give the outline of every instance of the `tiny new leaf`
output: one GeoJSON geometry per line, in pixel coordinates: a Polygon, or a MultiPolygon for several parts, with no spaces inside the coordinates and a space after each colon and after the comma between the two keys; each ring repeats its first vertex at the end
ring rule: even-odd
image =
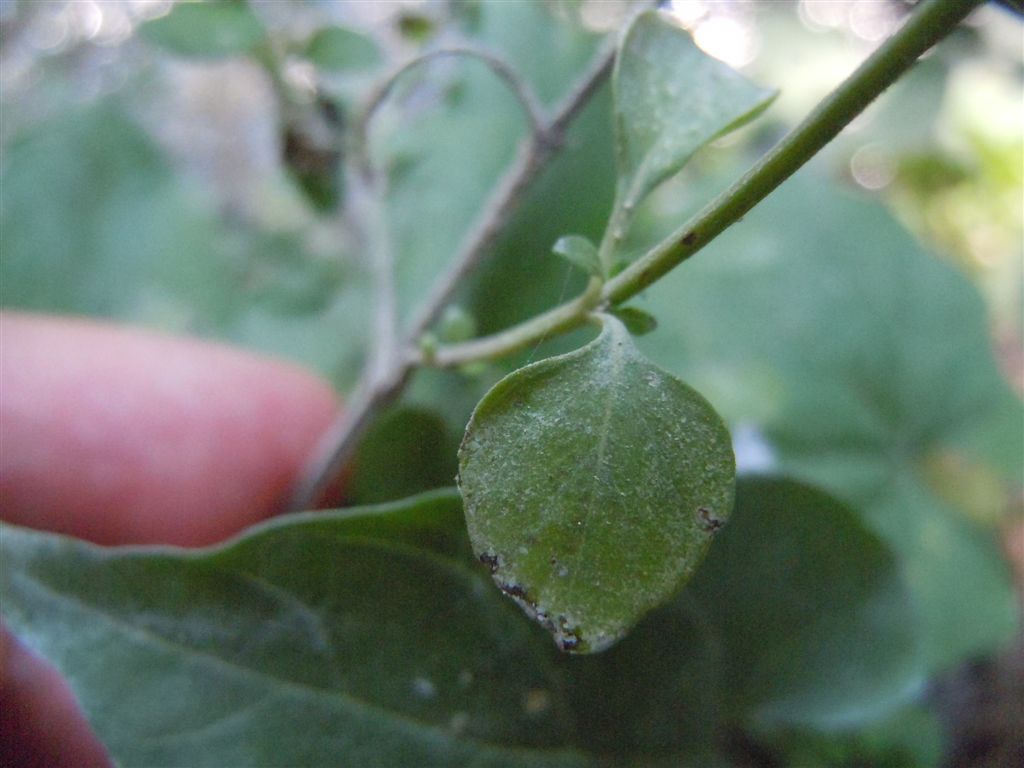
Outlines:
{"type": "Polygon", "coordinates": [[[571,264],[590,276],[601,277],[601,268],[597,248],[589,239],[578,235],[567,235],[558,239],[552,248],[553,253],[562,257],[571,264]]]}
{"type": "Polygon", "coordinates": [[[728,431],[704,397],[651,363],[637,351],[627,330],[617,318],[601,314],[603,329],[599,337],[579,350],[522,368],[503,379],[483,398],[471,418],[459,453],[460,479],[470,537],[477,556],[489,567],[498,586],[552,633],[561,649],[579,653],[602,651],[618,640],[646,613],[672,596],[691,576],[715,533],[731,512],[735,467],[728,431]]]}
{"type": "Polygon", "coordinates": [[[636,307],[618,307],[610,310],[610,313],[616,317],[624,323],[631,334],[635,336],[640,336],[645,335],[655,330],[658,324],[656,318],[652,315],[636,307]]]}
{"type": "Polygon", "coordinates": [[[197,3],[179,3],[165,16],[148,21],[140,27],[140,34],[149,41],[173,53],[186,57],[213,58],[243,54],[252,50],[264,37],[265,31],[260,21],[246,4],[231,2],[201,2],[197,3]]]}
{"type": "Polygon", "coordinates": [[[615,113],[616,143],[619,178],[619,204],[630,210],[660,183],[681,169],[694,153],[709,142],[740,127],[758,116],[774,99],[776,92],[755,85],[723,63],[703,53],[684,30],[679,27],[663,12],[653,10],[639,14],[624,35],[616,61],[612,84],[615,113]]]}

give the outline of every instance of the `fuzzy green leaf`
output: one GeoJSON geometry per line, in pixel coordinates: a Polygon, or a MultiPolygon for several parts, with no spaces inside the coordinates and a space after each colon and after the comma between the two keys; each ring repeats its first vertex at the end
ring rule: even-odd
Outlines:
{"type": "Polygon", "coordinates": [[[323,70],[333,71],[356,70],[369,68],[379,63],[381,59],[380,52],[375,42],[366,35],[339,26],[330,26],[318,30],[308,42],[304,54],[314,65],[323,70]]]}
{"type": "Polygon", "coordinates": [[[140,29],[140,34],[146,39],[178,55],[189,57],[212,58],[243,54],[253,49],[264,37],[265,31],[258,18],[244,3],[230,2],[201,2],[197,3],[179,3],[165,16],[146,22],[140,29]]]}
{"type": "Polygon", "coordinates": [[[497,585],[551,632],[562,650],[594,653],[610,646],[646,613],[666,600],[688,580],[732,505],[734,466],[729,434],[715,412],[698,393],[640,356],[623,324],[612,316],[602,315],[602,334],[584,348],[522,368],[499,382],[476,407],[459,452],[460,482],[474,552],[491,567],[497,585]]]}
{"type": "Polygon", "coordinates": [[[552,248],[553,253],[563,258],[586,274],[597,277],[601,277],[601,268],[597,248],[589,239],[578,235],[568,235],[558,239],[552,248]]]}
{"type": "Polygon", "coordinates": [[[619,173],[619,204],[629,208],[638,205],[647,194],[665,179],[679,171],[696,151],[714,139],[732,131],[758,116],[774,99],[776,92],[755,85],[723,63],[703,53],[684,30],[677,26],[666,13],[651,10],[638,15],[623,37],[613,76],[617,154],[619,173]]]}

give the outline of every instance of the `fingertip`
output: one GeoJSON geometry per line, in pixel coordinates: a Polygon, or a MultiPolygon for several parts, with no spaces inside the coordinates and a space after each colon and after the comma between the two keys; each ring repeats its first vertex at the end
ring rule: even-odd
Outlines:
{"type": "Polygon", "coordinates": [[[0,765],[22,768],[106,768],[112,764],[107,751],[93,732],[81,712],[71,690],[54,668],[30,652],[4,627],[0,625],[0,765]]]}
{"type": "Polygon", "coordinates": [[[297,366],[219,345],[76,319],[5,313],[0,318],[4,359],[0,405],[0,514],[10,522],[57,531],[105,544],[162,543],[192,546],[214,543],[280,510],[303,463],[340,408],[330,384],[297,366]]]}

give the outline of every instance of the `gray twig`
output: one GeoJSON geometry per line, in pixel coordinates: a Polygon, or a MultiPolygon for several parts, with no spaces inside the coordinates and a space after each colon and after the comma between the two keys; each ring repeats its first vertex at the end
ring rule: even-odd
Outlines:
{"type": "MultiPolygon", "coordinates": [[[[396,399],[421,361],[417,346],[422,335],[433,325],[463,279],[476,268],[530,185],[564,143],[565,132],[609,74],[614,60],[614,47],[601,52],[550,114],[543,109],[530,88],[504,61],[489,53],[471,47],[439,50],[401,66],[374,92],[356,129],[356,149],[363,172],[372,175],[366,151],[366,133],[370,119],[404,72],[428,59],[450,55],[468,55],[483,61],[510,86],[528,116],[529,134],[511,167],[506,171],[468,233],[448,270],[442,274],[415,315],[401,348],[375,353],[348,407],[322,438],[293,492],[287,511],[299,511],[311,507],[348,460],[377,413],[396,399]]],[[[378,325],[386,325],[393,319],[393,270],[388,277],[375,276],[378,325]],[[381,306],[389,301],[392,309],[381,306]]],[[[374,258],[374,272],[385,267],[383,261],[374,258]]],[[[392,269],[388,255],[387,269],[392,269]]]]}

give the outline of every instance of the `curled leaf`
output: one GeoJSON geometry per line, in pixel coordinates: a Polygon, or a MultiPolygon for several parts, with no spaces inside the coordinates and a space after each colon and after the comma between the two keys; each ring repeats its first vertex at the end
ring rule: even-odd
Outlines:
{"type": "Polygon", "coordinates": [[[602,314],[603,331],[584,348],[519,369],[498,383],[476,407],[460,450],[460,480],[471,541],[478,558],[489,567],[498,586],[552,633],[560,649],[580,653],[601,651],[620,639],[644,614],[665,601],[690,578],[715,533],[732,511],[734,463],[728,431],[705,398],[640,355],[620,320],[602,314]]]}

